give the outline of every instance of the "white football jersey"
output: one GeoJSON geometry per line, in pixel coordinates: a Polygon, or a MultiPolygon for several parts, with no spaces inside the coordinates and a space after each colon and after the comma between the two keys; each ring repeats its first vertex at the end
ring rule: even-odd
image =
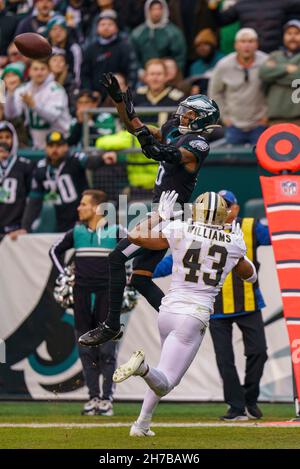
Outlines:
{"type": "Polygon", "coordinates": [[[174,313],[195,315],[203,310],[213,313],[213,306],[216,296],[222,287],[226,277],[246,253],[246,247],[243,238],[223,230],[195,223],[188,223],[177,220],[172,222],[162,230],[169,243],[173,258],[173,264],[171,284],[167,295],[163,298],[161,310],[167,310],[174,313]]]}

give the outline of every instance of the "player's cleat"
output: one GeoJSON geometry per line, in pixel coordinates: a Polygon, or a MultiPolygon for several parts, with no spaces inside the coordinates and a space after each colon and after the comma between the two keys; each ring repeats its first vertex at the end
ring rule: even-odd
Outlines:
{"type": "Polygon", "coordinates": [[[104,323],[100,323],[98,327],[92,330],[91,330],[79,337],[78,341],[80,345],[89,346],[97,346],[107,342],[110,340],[115,340],[113,341],[119,340],[123,336],[123,332],[122,328],[123,324],[121,326],[117,331],[111,328],[104,323]]]}
{"type": "Polygon", "coordinates": [[[254,420],[262,418],[263,414],[262,412],[256,404],[252,405],[247,405],[246,408],[246,414],[248,417],[249,418],[254,420]]]}
{"type": "Polygon", "coordinates": [[[83,415],[97,415],[100,403],[101,402],[99,397],[95,397],[91,399],[85,404],[81,413],[83,415]]]}
{"type": "Polygon", "coordinates": [[[113,406],[112,402],[109,400],[101,400],[99,405],[98,408],[98,412],[97,410],[98,415],[107,416],[112,416],[114,415],[113,406]]]}
{"type": "Polygon", "coordinates": [[[119,383],[125,380],[133,375],[143,375],[145,372],[145,366],[143,366],[145,358],[145,354],[143,350],[138,350],[133,353],[130,358],[127,362],[116,369],[113,375],[113,382],[119,383]]]}
{"type": "Polygon", "coordinates": [[[145,429],[143,428],[138,425],[136,421],[131,427],[129,435],[132,437],[151,437],[155,436],[155,432],[149,429],[151,428],[145,429]]]}
{"type": "Polygon", "coordinates": [[[229,421],[247,421],[248,419],[248,418],[244,410],[235,409],[230,407],[225,415],[220,417],[220,420],[229,421]]]}

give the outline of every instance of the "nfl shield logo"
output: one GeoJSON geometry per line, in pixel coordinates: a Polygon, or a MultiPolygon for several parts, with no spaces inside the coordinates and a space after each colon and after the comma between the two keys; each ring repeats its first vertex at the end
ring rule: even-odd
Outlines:
{"type": "Polygon", "coordinates": [[[296,194],[297,192],[297,183],[295,182],[290,181],[286,181],[281,184],[282,191],[285,195],[289,195],[291,196],[296,194]]]}

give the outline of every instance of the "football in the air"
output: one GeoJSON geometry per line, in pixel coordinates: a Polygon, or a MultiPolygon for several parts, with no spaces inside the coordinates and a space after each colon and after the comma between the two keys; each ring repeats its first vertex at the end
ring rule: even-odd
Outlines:
{"type": "Polygon", "coordinates": [[[22,55],[32,59],[45,59],[49,57],[52,52],[52,48],[47,39],[39,34],[35,33],[24,33],[19,35],[14,39],[14,43],[22,55]]]}

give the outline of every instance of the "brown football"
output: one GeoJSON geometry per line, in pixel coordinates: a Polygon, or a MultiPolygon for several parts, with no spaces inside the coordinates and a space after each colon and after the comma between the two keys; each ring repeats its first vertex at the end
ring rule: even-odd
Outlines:
{"type": "Polygon", "coordinates": [[[52,52],[52,48],[48,41],[44,37],[39,34],[35,33],[23,33],[15,37],[14,43],[23,56],[33,59],[44,59],[49,57],[52,52]]]}

